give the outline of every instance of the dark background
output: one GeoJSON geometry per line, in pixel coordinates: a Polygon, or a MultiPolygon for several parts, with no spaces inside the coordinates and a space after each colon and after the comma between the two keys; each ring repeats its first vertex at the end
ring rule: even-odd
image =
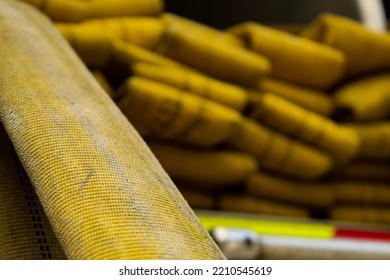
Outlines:
{"type": "Polygon", "coordinates": [[[390,1],[388,0],[382,0],[383,4],[384,5],[388,21],[390,18],[390,1]]]}
{"type": "MultiPolygon", "coordinates": [[[[198,21],[217,28],[223,29],[231,26],[235,24],[250,20],[268,24],[290,24],[305,25],[309,23],[319,14],[326,11],[350,17],[359,20],[360,18],[359,9],[355,0],[256,0],[165,0],[166,10],[198,21]]],[[[389,17],[390,0],[382,0],[389,17]]]]}

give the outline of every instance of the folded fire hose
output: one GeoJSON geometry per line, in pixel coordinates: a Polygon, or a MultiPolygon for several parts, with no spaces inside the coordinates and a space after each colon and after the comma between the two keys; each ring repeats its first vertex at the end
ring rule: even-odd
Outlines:
{"type": "Polygon", "coordinates": [[[6,259],[225,259],[223,255],[144,142],[106,93],[100,88],[89,72],[49,21],[37,11],[18,1],[0,0],[0,121],[4,127],[0,131],[0,202],[2,209],[0,216],[0,258],[6,259]]]}

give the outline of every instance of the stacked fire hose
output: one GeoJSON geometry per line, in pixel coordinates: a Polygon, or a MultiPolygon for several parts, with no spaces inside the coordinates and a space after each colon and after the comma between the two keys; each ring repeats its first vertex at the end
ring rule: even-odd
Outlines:
{"type": "MultiPolygon", "coordinates": [[[[26,1],[51,19],[58,31],[34,9],[18,1],[3,0],[1,38],[2,78],[0,104],[1,121],[5,128],[2,142],[7,143],[7,134],[13,142],[1,147],[9,172],[2,175],[10,185],[19,182],[19,199],[10,186],[4,188],[15,205],[22,209],[15,217],[4,211],[2,221],[14,220],[30,245],[37,239],[26,227],[26,212],[32,212],[33,226],[44,227],[46,243],[38,245],[53,250],[44,254],[61,258],[64,253],[71,258],[223,258],[182,197],[194,208],[297,217],[318,217],[338,220],[385,224],[390,222],[390,90],[390,35],[372,32],[355,21],[329,14],[322,15],[298,34],[292,34],[252,22],[242,23],[221,31],[164,11],[163,2],[158,0],[71,0],[26,1]],[[59,33],[65,38],[90,71],[86,71],[59,33]],[[101,86],[92,81],[91,72],[101,86]]],[[[22,252],[12,245],[16,258],[22,252]]],[[[8,245],[16,238],[10,235],[8,245]]]]}
{"type": "Polygon", "coordinates": [[[1,0],[0,5],[0,72],[0,118],[2,123],[0,153],[0,196],[1,214],[0,241],[1,259],[224,259],[223,255],[142,139],[114,103],[102,89],[49,20],[26,4],[11,0],[1,0]]]}

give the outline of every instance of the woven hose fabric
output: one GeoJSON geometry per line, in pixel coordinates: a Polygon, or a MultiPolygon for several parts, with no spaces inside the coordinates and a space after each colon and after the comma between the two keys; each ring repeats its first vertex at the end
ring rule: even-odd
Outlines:
{"type": "MultiPolygon", "coordinates": [[[[68,259],[224,259],[223,255],[144,142],[108,96],[99,86],[65,41],[46,18],[36,11],[17,1],[0,0],[0,119],[32,184],[51,226],[68,259]]],[[[20,210],[7,208],[12,212],[20,210]]]]}
{"type": "Polygon", "coordinates": [[[11,143],[2,125],[0,123],[0,203],[1,207],[0,216],[0,259],[64,259],[65,255],[58,241],[44,212],[33,187],[19,160],[11,143]]]}

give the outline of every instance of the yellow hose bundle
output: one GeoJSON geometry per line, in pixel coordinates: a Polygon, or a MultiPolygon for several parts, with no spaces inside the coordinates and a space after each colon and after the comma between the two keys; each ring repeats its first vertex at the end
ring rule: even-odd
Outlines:
{"type": "Polygon", "coordinates": [[[156,52],[188,65],[193,68],[197,69],[219,79],[245,85],[252,85],[261,77],[268,73],[271,67],[267,59],[261,56],[231,44],[224,44],[219,40],[215,40],[198,36],[197,33],[193,33],[179,25],[168,25],[156,49],[156,52]]]}
{"type": "Polygon", "coordinates": [[[380,183],[361,182],[357,181],[353,182],[353,181],[348,182],[347,181],[334,184],[335,195],[338,202],[343,203],[355,203],[377,205],[390,205],[390,184],[380,183]]]}
{"type": "Polygon", "coordinates": [[[240,24],[223,32],[171,13],[162,14],[162,0],[21,0],[36,6],[57,22],[56,26],[87,65],[93,70],[96,80],[111,93],[108,97],[48,23],[17,1],[3,0],[0,4],[0,39],[2,43],[0,47],[0,120],[6,128],[0,132],[0,198],[5,210],[0,216],[0,240],[4,243],[0,258],[105,259],[220,259],[224,258],[188,205],[208,209],[309,218],[312,210],[328,209],[331,218],[371,222],[388,222],[390,214],[381,208],[390,205],[388,161],[389,151],[387,126],[380,123],[338,125],[326,118],[353,112],[348,121],[382,120],[389,117],[389,74],[379,74],[341,87],[335,92],[336,112],[333,97],[320,90],[333,86],[343,78],[390,69],[388,35],[374,33],[351,21],[326,15],[310,26],[298,37],[253,23],[240,24]],[[357,164],[351,160],[355,157],[381,159],[381,164],[357,164]],[[149,142],[151,151],[128,122],[126,116],[149,142]],[[163,169],[178,183],[184,185],[181,195],[163,169]],[[316,180],[331,172],[332,180],[316,180]],[[370,205],[366,213],[360,211],[361,206],[370,205]],[[111,99],[118,102],[120,112],[111,99]],[[175,245],[169,244],[175,235],[175,245]]]}
{"type": "Polygon", "coordinates": [[[171,178],[184,182],[198,184],[205,183],[215,185],[230,185],[242,182],[257,170],[257,161],[250,155],[232,151],[200,150],[182,148],[168,145],[153,143],[148,143],[149,146],[154,154],[171,178]]]}
{"type": "Polygon", "coordinates": [[[203,24],[187,18],[182,17],[178,15],[171,13],[163,13],[161,17],[167,24],[172,25],[178,25],[189,31],[187,32],[195,33],[199,36],[205,38],[209,38],[213,40],[220,40],[221,44],[227,43],[239,46],[243,46],[243,41],[235,36],[228,33],[203,24]]]}
{"type": "Polygon", "coordinates": [[[78,28],[72,29],[70,33],[66,28],[62,28],[61,25],[57,25],[61,33],[80,57],[88,66],[99,69],[104,69],[110,62],[110,66],[115,66],[115,63],[129,65],[126,67],[130,68],[132,63],[140,61],[177,67],[179,63],[152,52],[137,45],[118,40],[110,34],[102,30],[98,27],[91,27],[87,29],[78,28]]]}
{"type": "Polygon", "coordinates": [[[200,73],[196,73],[193,71],[188,71],[184,69],[169,67],[165,67],[161,65],[155,65],[148,63],[135,63],[132,68],[134,75],[172,86],[181,90],[196,94],[202,97],[216,102],[240,112],[244,110],[248,101],[248,95],[246,91],[240,87],[209,77],[200,73]]]}
{"type": "Polygon", "coordinates": [[[353,181],[339,181],[317,182],[311,183],[288,180],[262,173],[258,173],[248,178],[246,183],[245,192],[262,198],[266,198],[295,204],[312,208],[321,208],[326,209],[331,207],[335,203],[355,203],[377,205],[386,205],[390,204],[390,185],[385,183],[376,183],[353,181]]]}
{"type": "Polygon", "coordinates": [[[142,136],[156,136],[167,139],[172,139],[204,146],[211,146],[225,142],[232,138],[236,133],[243,120],[239,113],[219,104],[199,97],[166,85],[135,76],[128,79],[126,83],[120,89],[122,97],[117,104],[142,136]]]}
{"type": "Polygon", "coordinates": [[[107,64],[113,52],[113,43],[112,36],[100,30],[101,29],[87,30],[77,29],[70,33],[62,33],[62,34],[85,64],[93,68],[99,69],[103,69],[107,64]]]}
{"type": "Polygon", "coordinates": [[[330,218],[334,220],[356,222],[362,223],[383,224],[390,224],[390,211],[387,206],[380,207],[370,206],[364,206],[358,205],[354,206],[348,205],[344,205],[340,204],[340,205],[333,207],[330,212],[330,218]]]}
{"type": "Polygon", "coordinates": [[[283,136],[248,119],[243,118],[238,112],[214,102],[210,101],[166,85],[135,76],[129,79],[120,90],[121,99],[119,100],[118,105],[131,122],[144,137],[157,137],[195,144],[208,147],[223,143],[227,143],[237,150],[254,155],[261,165],[280,172],[306,178],[317,178],[330,170],[333,163],[329,155],[283,136]]]}
{"type": "Polygon", "coordinates": [[[359,152],[359,156],[369,158],[386,158],[390,159],[390,122],[386,121],[381,122],[356,124],[347,125],[357,133],[361,140],[361,148],[359,152]]]}
{"type": "Polygon", "coordinates": [[[137,62],[144,62],[172,67],[180,67],[188,70],[190,68],[177,62],[134,44],[129,43],[116,39],[109,34],[95,27],[89,30],[77,29],[72,30],[72,32],[67,32],[60,28],[61,33],[67,40],[75,51],[85,64],[92,68],[107,72],[116,77],[125,77],[124,80],[130,74],[132,65],[137,62]]]}
{"type": "Polygon", "coordinates": [[[228,32],[237,36],[246,42],[246,47],[255,52],[267,58],[272,63],[272,70],[270,74],[273,77],[302,85],[315,88],[327,88],[333,85],[344,75],[345,67],[345,56],[339,51],[324,45],[319,44],[310,40],[303,38],[253,22],[245,22],[234,26],[228,29],[228,32]]]}
{"type": "Polygon", "coordinates": [[[335,165],[343,165],[349,162],[358,154],[360,146],[360,140],[356,132],[349,128],[337,124],[331,120],[294,104],[276,95],[267,93],[260,96],[260,105],[249,115],[253,118],[266,125],[303,141],[321,149],[332,155],[334,160],[335,165]]]}
{"type": "Polygon", "coordinates": [[[246,152],[255,156],[262,167],[285,174],[295,176],[300,178],[309,179],[319,178],[326,173],[332,168],[333,162],[331,156],[326,153],[294,140],[258,124],[254,121],[248,119],[243,123],[235,137],[230,141],[230,145],[234,148],[240,151],[246,152]]]}
{"type": "Polygon", "coordinates": [[[65,38],[69,38],[81,36],[92,36],[91,33],[97,32],[106,34],[113,39],[120,40],[151,50],[155,48],[160,39],[165,28],[165,24],[160,18],[146,17],[121,17],[119,18],[109,18],[88,20],[80,23],[57,23],[56,26],[58,28],[65,38]]]}
{"type": "MultiPolygon", "coordinates": [[[[146,62],[152,64],[164,66],[169,67],[181,68],[185,69],[189,71],[194,71],[194,70],[185,65],[155,53],[132,44],[130,44],[120,41],[113,41],[112,44],[113,48],[111,56],[110,64],[109,66],[113,68],[123,65],[131,72],[132,65],[137,62],[146,62]]],[[[116,70],[111,68],[107,70],[116,70]]]]}
{"type": "Polygon", "coordinates": [[[2,22],[0,26],[0,70],[2,82],[0,86],[0,119],[29,177],[57,238],[67,257],[73,259],[218,259],[225,258],[144,142],[105,92],[100,87],[50,22],[25,4],[17,1],[2,0],[0,4],[0,15],[2,22]]]}
{"type": "Polygon", "coordinates": [[[294,206],[289,204],[271,201],[272,200],[262,199],[257,198],[247,195],[227,194],[223,194],[219,196],[219,209],[226,211],[232,212],[236,212],[251,213],[265,215],[271,215],[289,217],[296,217],[309,218],[309,211],[303,207],[294,206]]]}
{"type": "Polygon", "coordinates": [[[346,58],[346,76],[352,76],[377,71],[386,70],[390,70],[390,35],[387,33],[379,33],[369,30],[359,23],[347,18],[330,14],[323,14],[317,18],[314,22],[303,30],[301,35],[339,50],[345,54],[346,58]]]}
{"type": "Polygon", "coordinates": [[[352,121],[368,121],[381,120],[390,117],[390,74],[386,73],[384,74],[367,77],[349,83],[336,90],[334,94],[334,100],[336,108],[335,111],[336,115],[340,115],[339,117],[345,120],[352,121]]]}
{"type": "Polygon", "coordinates": [[[39,9],[54,21],[65,22],[78,22],[93,18],[135,16],[155,16],[160,14],[164,8],[164,4],[163,0],[108,0],[110,1],[102,0],[84,1],[76,0],[21,0],[24,2],[31,4],[39,9]]]}
{"type": "Polygon", "coordinates": [[[360,160],[351,163],[344,167],[334,171],[332,174],[335,179],[362,181],[360,180],[375,182],[390,182],[390,160],[377,160],[373,161],[371,160],[360,160]]]}
{"type": "Polygon", "coordinates": [[[266,92],[270,92],[275,94],[306,109],[310,110],[318,114],[326,116],[330,116],[333,112],[333,101],[331,97],[320,91],[311,89],[282,81],[269,78],[264,78],[259,80],[255,86],[255,88],[261,91],[266,92]]]}
{"type": "Polygon", "coordinates": [[[317,183],[308,183],[289,180],[266,174],[261,172],[249,177],[246,183],[245,192],[249,194],[252,194],[261,198],[267,198],[312,208],[321,208],[325,209],[331,206],[335,199],[333,188],[329,185],[325,185],[317,183]]]}
{"type": "MultiPolygon", "coordinates": [[[[128,77],[132,75],[132,69],[134,64],[140,62],[167,67],[180,68],[190,71],[195,71],[180,63],[143,48],[136,45],[117,40],[111,42],[112,46],[112,51],[106,64],[102,69],[108,79],[115,89],[119,88],[125,81],[128,77]]],[[[115,101],[119,100],[121,92],[116,91],[116,97],[115,101]]]]}

